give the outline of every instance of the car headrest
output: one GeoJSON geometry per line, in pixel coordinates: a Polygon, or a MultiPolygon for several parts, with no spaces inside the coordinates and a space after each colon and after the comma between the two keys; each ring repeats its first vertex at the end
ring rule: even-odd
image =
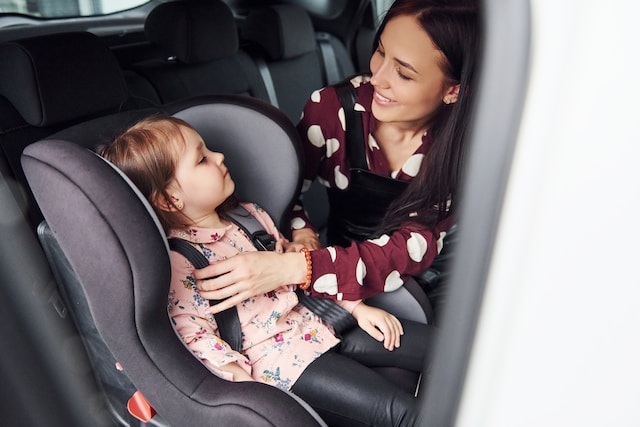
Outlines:
{"type": "Polygon", "coordinates": [[[239,49],[239,42],[237,26],[231,9],[223,2],[219,0],[190,0],[186,1],[174,1],[160,4],[150,12],[145,22],[145,33],[150,41],[161,46],[169,53],[176,56],[179,61],[189,64],[206,62],[235,55],[239,49]]]}
{"type": "Polygon", "coordinates": [[[243,36],[248,40],[257,44],[263,48],[269,60],[290,59],[316,50],[316,45],[314,28],[310,17],[306,11],[298,6],[287,4],[283,4],[252,10],[247,16],[243,36]]]}
{"type": "Polygon", "coordinates": [[[0,47],[0,94],[8,99],[28,124],[39,127],[50,126],[68,121],[81,119],[98,113],[117,110],[128,98],[123,74],[115,57],[106,45],[95,35],[85,32],[74,32],[40,36],[3,43],[0,47]]]}

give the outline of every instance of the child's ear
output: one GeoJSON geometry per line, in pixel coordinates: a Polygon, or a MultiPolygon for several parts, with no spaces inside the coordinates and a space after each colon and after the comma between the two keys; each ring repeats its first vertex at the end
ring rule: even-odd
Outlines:
{"type": "Polygon", "coordinates": [[[446,104],[451,104],[457,102],[460,88],[460,84],[455,84],[457,85],[450,86],[445,93],[444,97],[443,98],[443,102],[446,104]]]}
{"type": "Polygon", "coordinates": [[[170,195],[165,193],[159,193],[155,192],[152,196],[152,203],[160,209],[164,211],[170,212],[174,212],[179,211],[183,209],[184,205],[183,201],[174,195],[170,195]]]}

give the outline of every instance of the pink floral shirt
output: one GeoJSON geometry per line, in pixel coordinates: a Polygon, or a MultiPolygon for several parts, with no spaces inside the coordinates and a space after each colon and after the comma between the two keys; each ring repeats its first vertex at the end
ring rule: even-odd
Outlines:
{"type": "MultiPolygon", "coordinates": [[[[214,316],[205,312],[210,303],[199,294],[192,274],[194,267],[185,257],[171,250],[172,274],[168,310],[178,334],[191,351],[219,376],[232,381],[232,374],[215,368],[231,363],[237,363],[257,381],[273,385],[283,389],[290,389],[305,368],[318,357],[340,342],[334,335],[332,329],[324,324],[318,317],[298,302],[294,285],[280,287],[274,291],[249,298],[236,306],[243,334],[242,348],[240,352],[235,351],[219,337],[217,325],[214,316]]],[[[190,241],[212,262],[233,256],[241,252],[257,250],[244,232],[234,225],[219,229],[191,228],[187,230],[172,230],[168,237],[177,237],[190,241]]],[[[254,204],[243,204],[273,236],[279,239],[279,234],[273,222],[266,212],[254,204]]]]}

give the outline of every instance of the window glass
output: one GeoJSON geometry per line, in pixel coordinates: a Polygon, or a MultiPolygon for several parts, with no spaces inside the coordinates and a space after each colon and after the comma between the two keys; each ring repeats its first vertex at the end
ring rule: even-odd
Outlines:
{"type": "Polygon", "coordinates": [[[18,13],[32,16],[45,18],[87,16],[107,14],[122,11],[136,7],[148,2],[150,0],[40,0],[0,0],[0,13],[18,13]]]}

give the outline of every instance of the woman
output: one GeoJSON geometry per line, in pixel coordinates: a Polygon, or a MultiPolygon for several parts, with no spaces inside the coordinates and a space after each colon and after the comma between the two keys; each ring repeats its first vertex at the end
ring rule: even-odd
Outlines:
{"type": "Polygon", "coordinates": [[[293,239],[295,243],[311,249],[311,262],[308,266],[302,253],[288,253],[280,255],[250,254],[237,257],[196,272],[199,287],[208,298],[230,298],[214,308],[221,310],[257,292],[264,292],[291,280],[309,281],[312,294],[336,299],[355,300],[397,289],[406,279],[423,271],[431,265],[441,246],[441,239],[454,222],[459,202],[459,184],[465,148],[465,137],[471,111],[478,36],[477,12],[469,7],[439,6],[431,0],[398,0],[390,9],[376,34],[375,49],[370,61],[371,75],[351,79],[357,91],[356,110],[362,111],[366,159],[365,168],[382,179],[409,183],[390,203],[374,232],[365,228],[348,236],[349,220],[358,221],[358,216],[344,219],[340,199],[376,199],[376,178],[355,186],[346,147],[353,142],[346,140],[338,98],[332,86],[312,94],[298,128],[302,132],[306,162],[305,179],[309,182],[316,177],[332,192],[331,220],[335,225],[332,239],[339,244],[341,236],[352,242],[345,247],[335,245],[322,249],[313,229],[299,204],[295,211],[293,239]],[[206,279],[221,274],[217,279],[206,279]]]}

